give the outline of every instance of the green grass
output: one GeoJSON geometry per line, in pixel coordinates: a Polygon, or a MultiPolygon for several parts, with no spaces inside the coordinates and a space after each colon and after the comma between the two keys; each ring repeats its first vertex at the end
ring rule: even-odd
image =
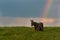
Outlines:
{"type": "Polygon", "coordinates": [[[25,27],[0,27],[0,40],[60,40],[60,27],[45,27],[43,33],[42,31],[36,32],[35,32],[33,28],[25,27]]]}

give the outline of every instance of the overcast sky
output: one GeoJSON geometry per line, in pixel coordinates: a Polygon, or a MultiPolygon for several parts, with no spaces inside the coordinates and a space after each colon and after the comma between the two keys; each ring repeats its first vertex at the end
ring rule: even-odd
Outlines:
{"type": "MultiPolygon", "coordinates": [[[[4,17],[41,17],[42,15],[43,9],[44,11],[44,7],[46,4],[46,0],[0,0],[0,18],[1,16],[4,17]]],[[[60,5],[60,0],[54,0],[50,9],[51,9],[46,16],[49,17],[50,17],[53,18],[51,17],[56,18],[60,18],[60,7],[59,3],[60,5]],[[56,6],[56,4],[57,4],[57,5],[56,6]],[[57,7],[57,8],[56,9],[56,7],[57,7]]]]}

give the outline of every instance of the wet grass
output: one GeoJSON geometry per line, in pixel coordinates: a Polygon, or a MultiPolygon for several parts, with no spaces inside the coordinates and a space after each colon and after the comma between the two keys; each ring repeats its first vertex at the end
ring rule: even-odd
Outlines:
{"type": "Polygon", "coordinates": [[[35,32],[33,28],[25,27],[0,27],[0,40],[60,40],[60,27],[44,27],[44,31],[35,32]]]}

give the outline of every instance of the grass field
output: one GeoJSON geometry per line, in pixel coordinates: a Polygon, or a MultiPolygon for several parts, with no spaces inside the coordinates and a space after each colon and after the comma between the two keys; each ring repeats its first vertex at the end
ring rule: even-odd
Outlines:
{"type": "Polygon", "coordinates": [[[35,32],[33,28],[25,27],[0,27],[0,40],[60,40],[60,27],[45,27],[43,33],[42,31],[36,32],[35,32]]]}

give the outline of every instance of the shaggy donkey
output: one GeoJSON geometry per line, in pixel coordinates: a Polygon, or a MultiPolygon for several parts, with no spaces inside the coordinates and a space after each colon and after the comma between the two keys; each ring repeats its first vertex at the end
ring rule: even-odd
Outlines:
{"type": "Polygon", "coordinates": [[[32,19],[31,21],[31,26],[34,26],[35,31],[43,31],[43,23],[42,22],[38,23],[33,21],[32,19]]]}

